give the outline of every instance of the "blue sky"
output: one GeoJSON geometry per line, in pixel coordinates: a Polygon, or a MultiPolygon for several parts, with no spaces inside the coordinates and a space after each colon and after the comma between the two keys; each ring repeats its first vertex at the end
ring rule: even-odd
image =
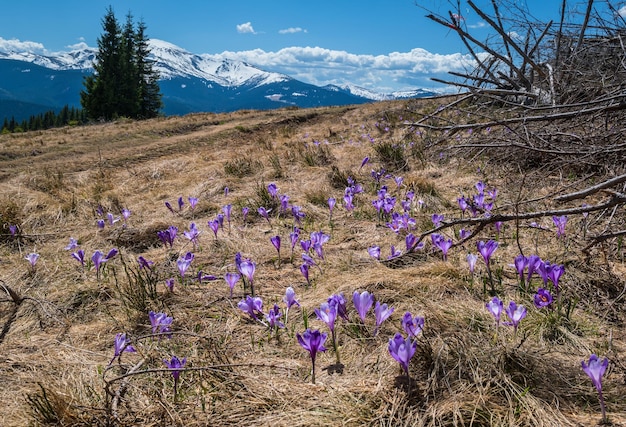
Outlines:
{"type": "MultiPolygon", "coordinates": [[[[67,51],[81,42],[93,47],[102,31],[101,20],[110,4],[121,22],[129,11],[136,21],[142,20],[146,23],[148,36],[170,42],[194,53],[241,59],[268,71],[284,72],[298,79],[315,84],[338,83],[343,79],[368,88],[386,91],[434,86],[428,79],[430,75],[440,75],[448,69],[458,70],[463,67],[465,47],[454,33],[424,17],[427,9],[446,16],[451,0],[242,0],[219,1],[199,0],[178,2],[159,0],[69,0],[50,2],[22,0],[6,2],[2,8],[5,18],[0,29],[0,49],[9,45],[46,52],[67,51]]],[[[558,18],[559,0],[507,0],[519,4],[525,4],[539,18],[558,18]]],[[[476,14],[466,10],[461,11],[467,25],[478,39],[487,37],[487,29],[476,14]]],[[[491,0],[475,0],[476,5],[485,5],[485,10],[491,11],[491,0]]]]}

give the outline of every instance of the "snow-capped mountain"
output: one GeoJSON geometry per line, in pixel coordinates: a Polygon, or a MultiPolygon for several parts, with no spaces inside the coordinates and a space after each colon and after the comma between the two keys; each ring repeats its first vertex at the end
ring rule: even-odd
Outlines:
{"type": "MultiPolygon", "coordinates": [[[[177,46],[162,40],[150,39],[151,56],[161,77],[160,83],[166,115],[205,111],[216,112],[233,111],[239,109],[268,109],[289,106],[307,107],[352,104],[414,96],[378,93],[351,85],[321,87],[301,82],[283,74],[265,71],[244,62],[228,59],[218,60],[207,54],[200,55],[191,53],[177,46]]],[[[92,72],[97,50],[82,44],[69,52],[41,53],[0,50],[0,120],[4,117],[18,117],[61,108],[65,105],[80,107],[80,93],[84,76],[92,72]]],[[[422,93],[417,96],[428,96],[434,93],[422,93]]]]}

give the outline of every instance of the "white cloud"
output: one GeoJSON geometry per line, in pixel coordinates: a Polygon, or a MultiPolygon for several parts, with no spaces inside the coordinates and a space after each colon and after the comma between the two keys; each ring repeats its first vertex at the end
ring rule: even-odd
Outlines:
{"type": "Polygon", "coordinates": [[[487,24],[483,21],[478,21],[477,23],[468,25],[469,28],[474,29],[479,29],[487,27],[487,24]]]}
{"type": "Polygon", "coordinates": [[[87,49],[89,48],[88,44],[83,41],[80,42],[72,45],[65,46],[72,51],[79,50],[87,49]]]}
{"type": "Polygon", "coordinates": [[[43,54],[48,53],[43,44],[37,42],[27,41],[21,41],[17,39],[10,39],[8,40],[0,37],[0,50],[5,51],[27,52],[32,53],[43,54]]]}
{"type": "Polygon", "coordinates": [[[307,33],[307,30],[299,27],[292,27],[290,28],[279,30],[279,34],[291,34],[298,33],[302,32],[307,33]]]}
{"type": "Polygon", "coordinates": [[[240,33],[244,34],[248,33],[252,34],[256,34],[256,33],[251,23],[252,22],[245,22],[247,23],[240,24],[236,26],[237,32],[240,33]]]}
{"type": "Polygon", "coordinates": [[[366,88],[380,91],[385,90],[391,91],[421,87],[437,87],[429,78],[434,76],[445,77],[448,71],[465,71],[474,64],[470,55],[454,54],[435,54],[420,48],[413,49],[409,52],[394,52],[384,55],[362,55],[316,47],[288,47],[275,52],[267,52],[261,49],[236,52],[227,52],[206,56],[218,59],[230,58],[243,61],[268,71],[284,73],[298,80],[317,85],[352,83],[366,88]]]}

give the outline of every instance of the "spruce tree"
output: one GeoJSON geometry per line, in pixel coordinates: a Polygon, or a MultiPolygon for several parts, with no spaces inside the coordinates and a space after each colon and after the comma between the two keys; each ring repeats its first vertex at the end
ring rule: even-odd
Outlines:
{"type": "Polygon", "coordinates": [[[149,59],[150,50],[149,49],[148,38],[145,31],[146,27],[144,22],[140,20],[135,36],[136,58],[136,63],[139,85],[138,91],[139,105],[138,118],[152,118],[157,116],[162,106],[162,97],[158,82],[159,78],[159,74],[154,68],[154,61],[149,59]]]}
{"type": "Polygon", "coordinates": [[[162,105],[157,73],[153,67],[153,61],[147,59],[150,53],[145,24],[140,22],[135,32],[132,15],[128,13],[125,25],[121,27],[116,18],[110,5],[102,23],[104,32],[98,40],[98,51],[94,65],[94,74],[86,77],[84,81],[85,88],[81,93],[81,104],[88,118],[99,120],[110,120],[121,116],[133,118],[148,118],[157,116],[162,105]]]}

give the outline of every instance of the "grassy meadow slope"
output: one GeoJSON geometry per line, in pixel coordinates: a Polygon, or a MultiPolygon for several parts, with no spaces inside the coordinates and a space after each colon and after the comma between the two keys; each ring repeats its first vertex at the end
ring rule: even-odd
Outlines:
{"type": "MultiPolygon", "coordinates": [[[[516,167],[492,161],[485,153],[462,159],[426,146],[429,138],[401,124],[437,107],[439,100],[384,102],[347,107],[205,114],[115,123],[0,136],[0,286],[0,391],[3,426],[44,425],[201,425],[310,426],[314,425],[379,426],[589,426],[600,422],[598,395],[580,365],[593,353],[611,359],[602,388],[609,418],[616,425],[626,425],[624,302],[625,268],[621,252],[598,248],[585,257],[583,234],[591,226],[602,227],[603,215],[569,216],[565,237],[557,239],[552,217],[503,224],[499,233],[490,225],[464,244],[451,248],[445,261],[426,235],[424,249],[388,262],[391,245],[404,252],[406,229],[396,234],[380,220],[372,204],[378,189],[370,171],[385,168],[390,177],[380,180],[397,199],[396,212],[409,191],[416,193],[409,209],[416,236],[433,228],[432,214],[443,214],[446,220],[462,217],[456,198],[475,193],[477,181],[498,192],[494,212],[512,213],[521,199],[527,212],[552,208],[551,195],[574,190],[579,176],[528,172],[522,176],[516,167]],[[266,313],[276,302],[284,310],[283,296],[288,285],[294,288],[301,307],[291,307],[285,329],[272,331],[237,308],[244,292],[240,280],[231,299],[223,274],[235,271],[235,253],[256,262],[254,285],[266,313]],[[566,267],[560,283],[562,311],[535,308],[532,292],[520,292],[513,260],[521,251],[566,267]],[[316,383],[311,383],[311,359],[295,338],[308,326],[328,333],[328,327],[312,313],[331,295],[345,294],[349,320],[338,319],[336,328],[341,365],[337,365],[330,338],[316,360],[316,383]],[[506,305],[513,300],[529,309],[517,332],[502,323],[498,329],[485,305],[491,298],[484,261],[479,259],[473,277],[466,261],[467,253],[476,253],[476,241],[496,240],[500,243],[491,260],[496,292],[506,305]],[[402,330],[400,320],[407,310],[426,319],[409,367],[410,381],[388,351],[389,339],[402,330]],[[309,286],[300,271],[302,248],[298,242],[291,256],[292,205],[302,208],[300,240],[319,230],[329,235],[322,260],[313,252],[309,286]],[[353,291],[368,291],[395,310],[376,332],[372,310],[362,324],[352,304],[353,291]],[[172,338],[152,336],[148,311],[162,312],[172,317],[172,338]],[[174,393],[174,380],[162,360],[175,356],[188,360],[174,393]],[[103,265],[98,278],[89,260],[96,249],[106,253],[116,247],[120,253],[103,265]],[[123,352],[112,364],[115,335],[124,331],[137,352],[123,352]],[[355,210],[347,211],[342,200],[350,176],[364,189],[354,197],[355,210]],[[233,217],[214,235],[208,224],[230,203],[233,217]],[[172,248],[163,246],[156,234],[174,224],[180,230],[172,248]],[[279,215],[280,205],[266,190],[271,182],[288,198],[290,209],[279,215]],[[196,256],[181,280],[177,260],[190,251],[196,256]],[[201,232],[196,247],[182,234],[194,221],[201,232]],[[121,219],[123,208],[132,211],[128,219],[108,224],[106,213],[121,219]],[[282,241],[280,259],[269,238],[278,235],[282,241]],[[381,262],[367,254],[372,246],[381,246],[381,262]],[[70,253],[85,250],[85,269],[70,253]],[[268,222],[257,213],[258,207],[272,208],[268,222]],[[33,268],[25,258],[30,252],[41,255],[33,268]],[[77,239],[80,247],[65,251],[71,237],[77,239]],[[327,198],[338,200],[330,219],[327,198]],[[197,281],[198,270],[217,279],[197,281]],[[155,263],[140,269],[138,256],[155,263]],[[166,287],[167,278],[176,278],[173,292],[166,287]],[[198,197],[198,206],[190,210],[189,197],[198,197]],[[244,222],[242,207],[251,209],[244,222]],[[19,226],[13,237],[8,225],[19,226]],[[400,186],[391,177],[403,177],[400,186]],[[177,198],[185,202],[179,212],[177,198]]],[[[457,242],[459,227],[442,229],[441,233],[457,242]]],[[[541,278],[534,276],[531,288],[540,286],[541,278]]]]}

